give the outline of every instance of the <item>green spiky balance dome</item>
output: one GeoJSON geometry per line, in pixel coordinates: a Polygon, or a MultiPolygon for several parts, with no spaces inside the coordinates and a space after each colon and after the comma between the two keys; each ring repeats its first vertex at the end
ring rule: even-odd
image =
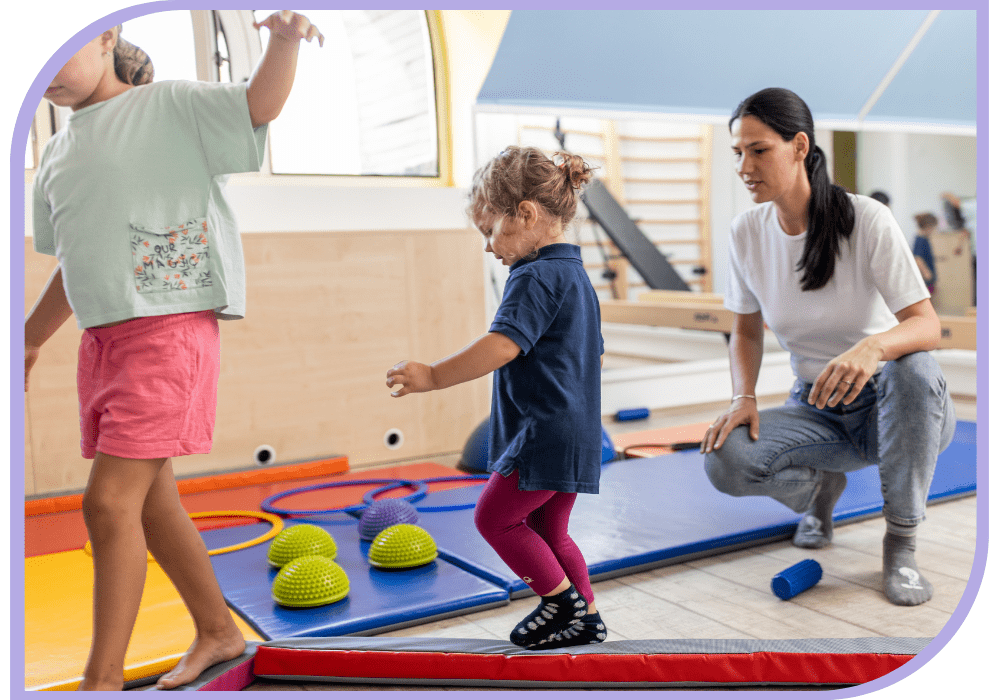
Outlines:
{"type": "Polygon", "coordinates": [[[272,585],[272,598],[280,605],[299,608],[320,606],[340,601],[349,594],[349,580],[343,568],[326,556],[318,555],[307,555],[293,560],[280,569],[272,585]]]}
{"type": "Polygon", "coordinates": [[[320,555],[334,560],[338,551],[336,543],[330,534],[320,526],[309,524],[298,524],[284,530],[275,537],[268,550],[268,561],[272,566],[281,567],[298,558],[311,555],[320,555]]]}
{"type": "Polygon", "coordinates": [[[390,569],[412,568],[430,563],[438,556],[435,542],[427,531],[416,525],[403,523],[387,527],[375,537],[369,550],[369,563],[376,567],[390,569]]]}

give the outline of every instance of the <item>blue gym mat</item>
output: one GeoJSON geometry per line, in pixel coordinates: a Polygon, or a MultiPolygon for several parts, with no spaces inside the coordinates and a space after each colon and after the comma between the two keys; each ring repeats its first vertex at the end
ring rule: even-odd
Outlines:
{"type": "MultiPolygon", "coordinates": [[[[800,516],[768,497],[732,497],[715,490],[704,473],[702,456],[696,449],[650,458],[611,462],[602,467],[600,495],[579,495],[570,520],[570,531],[587,562],[593,581],[786,538],[793,534],[800,516]]],[[[506,589],[513,599],[532,593],[475,530],[472,509],[420,513],[421,524],[436,540],[440,557],[506,589]]],[[[941,454],[930,491],[929,502],[944,500],[976,491],[976,424],[959,421],[953,443],[941,454]]],[[[848,485],[835,510],[835,521],[841,524],[879,515],[883,504],[877,466],[848,473],[848,485]]],[[[418,509],[474,503],[484,486],[480,485],[432,493],[414,504],[418,509]]]]}
{"type": "MultiPolygon", "coordinates": [[[[370,543],[359,540],[356,519],[343,515],[323,519],[286,521],[286,527],[308,521],[327,529],[338,545],[336,561],[347,573],[351,590],[344,600],[320,607],[298,609],[281,607],[271,599],[271,585],[278,571],[267,563],[268,542],[234,552],[211,556],[211,563],[228,604],[266,639],[373,634],[506,604],[510,601],[505,590],[440,558],[427,565],[407,570],[381,570],[370,566],[366,560],[370,543]]],[[[268,522],[244,526],[203,531],[202,536],[209,550],[247,541],[270,529],[268,522]]]]}

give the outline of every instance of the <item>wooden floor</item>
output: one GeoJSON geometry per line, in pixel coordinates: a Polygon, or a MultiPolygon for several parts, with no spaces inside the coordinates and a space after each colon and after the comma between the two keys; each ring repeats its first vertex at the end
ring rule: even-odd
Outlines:
{"type": "MultiPolygon", "coordinates": [[[[801,550],[783,541],[595,583],[596,601],[612,640],[724,638],[741,639],[841,638],[880,636],[897,637],[933,637],[941,630],[957,606],[970,575],[976,544],[976,500],[973,496],[928,507],[928,520],[919,527],[917,561],[922,571],[935,587],[934,599],[923,605],[909,608],[890,605],[881,592],[881,544],[885,521],[877,518],[836,528],[834,543],[824,550],[801,550]],[[787,602],[777,599],[769,589],[771,576],[806,557],[818,560],[824,571],[820,584],[787,602]]],[[[511,628],[538,603],[536,598],[524,598],[503,607],[396,631],[381,636],[408,637],[454,637],[506,640],[511,628]]],[[[716,405],[655,412],[649,420],[628,424],[606,423],[609,434],[713,420],[724,407],[716,405]]],[[[257,681],[246,690],[475,690],[471,688],[420,686],[332,685],[316,683],[277,683],[257,681]]],[[[975,404],[957,406],[960,419],[975,420],[975,404]]],[[[762,407],[782,402],[776,397],[762,403],[762,407]]],[[[442,454],[438,460],[450,464],[442,454]]]]}

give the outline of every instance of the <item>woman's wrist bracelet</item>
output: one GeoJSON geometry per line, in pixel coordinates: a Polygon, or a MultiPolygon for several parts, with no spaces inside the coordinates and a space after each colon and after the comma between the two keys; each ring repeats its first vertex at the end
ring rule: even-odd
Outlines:
{"type": "Polygon", "coordinates": [[[736,400],[738,399],[747,398],[752,399],[756,402],[756,399],[755,395],[749,394],[744,394],[740,395],[736,395],[732,397],[731,402],[736,400]]]}

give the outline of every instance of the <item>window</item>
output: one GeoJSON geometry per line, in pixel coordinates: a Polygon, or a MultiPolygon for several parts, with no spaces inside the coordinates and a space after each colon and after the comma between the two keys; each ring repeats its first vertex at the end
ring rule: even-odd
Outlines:
{"type": "Polygon", "coordinates": [[[25,166],[25,170],[31,170],[35,168],[35,164],[34,145],[36,137],[36,132],[34,124],[32,124],[29,130],[28,137],[26,141],[25,166]]]}
{"type": "MultiPolygon", "coordinates": [[[[438,128],[433,61],[427,12],[415,10],[316,10],[306,13],[326,37],[323,49],[311,51],[307,61],[300,56],[294,89],[279,118],[270,127],[272,173],[287,174],[381,175],[438,177],[440,170],[438,155],[438,128]]],[[[271,14],[272,10],[255,10],[257,22],[271,14]]]]}
{"type": "Polygon", "coordinates": [[[216,53],[212,62],[216,70],[216,77],[219,82],[233,82],[231,64],[228,47],[228,43],[223,25],[219,20],[217,12],[212,12],[212,21],[214,26],[216,47],[216,53]]]}
{"type": "Polygon", "coordinates": [[[155,13],[132,19],[124,23],[121,33],[121,37],[142,49],[151,58],[154,68],[154,81],[173,80],[197,80],[196,59],[191,11],[186,10],[176,10],[155,13]]]}

